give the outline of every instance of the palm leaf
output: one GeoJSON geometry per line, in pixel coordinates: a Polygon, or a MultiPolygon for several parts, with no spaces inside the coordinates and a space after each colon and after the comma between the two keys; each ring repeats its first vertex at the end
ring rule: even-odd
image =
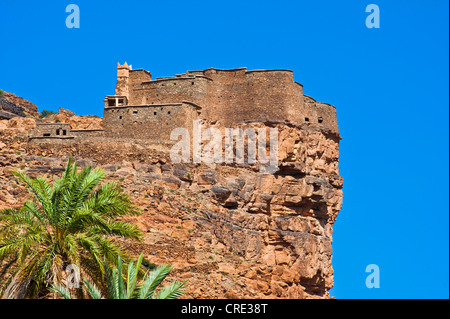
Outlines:
{"type": "Polygon", "coordinates": [[[101,293],[101,292],[97,286],[93,283],[92,282],[87,280],[88,279],[84,279],[84,281],[83,281],[92,299],[104,299],[104,298],[101,293]]]}
{"type": "Polygon", "coordinates": [[[175,282],[170,285],[163,287],[158,293],[156,298],[159,299],[175,299],[179,298],[182,294],[184,294],[185,289],[184,288],[187,282],[187,280],[183,282],[175,282]]]}
{"type": "Polygon", "coordinates": [[[156,289],[165,278],[169,274],[173,267],[169,265],[162,265],[158,267],[153,271],[148,273],[143,283],[140,288],[138,293],[139,299],[153,299],[153,296],[156,289]]]}
{"type": "Polygon", "coordinates": [[[76,299],[67,288],[61,285],[58,284],[49,289],[49,290],[58,294],[64,298],[65,299],[76,299]]]}

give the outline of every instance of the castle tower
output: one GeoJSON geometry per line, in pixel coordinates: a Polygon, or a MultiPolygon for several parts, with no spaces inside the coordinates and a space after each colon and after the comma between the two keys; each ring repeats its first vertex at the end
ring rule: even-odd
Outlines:
{"type": "Polygon", "coordinates": [[[129,99],[129,73],[131,69],[132,71],[132,65],[128,66],[127,62],[126,62],[122,65],[121,66],[118,62],[117,69],[117,80],[115,92],[115,95],[120,96],[125,96],[129,99]]]}

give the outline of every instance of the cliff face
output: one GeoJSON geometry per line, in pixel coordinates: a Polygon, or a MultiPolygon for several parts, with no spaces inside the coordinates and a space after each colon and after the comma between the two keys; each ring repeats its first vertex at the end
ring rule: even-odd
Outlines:
{"type": "MultiPolygon", "coordinates": [[[[50,176],[61,173],[68,155],[76,157],[81,166],[90,164],[103,167],[108,174],[108,179],[119,181],[144,212],[141,216],[131,218],[144,232],[145,238],[142,243],[127,241],[122,243],[134,254],[139,255],[142,251],[148,260],[156,264],[170,263],[176,266],[171,279],[190,279],[185,298],[327,298],[329,289],[333,286],[332,251],[332,227],[342,204],[342,180],[338,171],[339,135],[325,129],[306,124],[299,126],[287,123],[244,123],[241,128],[277,128],[279,133],[279,169],[273,174],[262,174],[254,165],[240,166],[233,164],[212,165],[187,163],[173,164],[166,149],[134,142],[103,139],[100,143],[94,138],[71,144],[51,144],[39,141],[28,143],[27,130],[18,128],[21,123],[10,124],[14,119],[0,127],[0,208],[21,205],[27,196],[23,187],[14,185],[9,170],[17,167],[33,175],[50,176]]],[[[29,129],[34,123],[28,123],[29,129]]]]}
{"type": "Polygon", "coordinates": [[[3,92],[0,96],[0,119],[10,119],[14,117],[38,117],[39,113],[37,107],[29,101],[22,98],[12,93],[7,92],[3,92]]]}

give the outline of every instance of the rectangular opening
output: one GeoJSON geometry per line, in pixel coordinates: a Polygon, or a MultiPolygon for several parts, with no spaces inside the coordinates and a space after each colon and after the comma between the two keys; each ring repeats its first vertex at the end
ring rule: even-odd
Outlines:
{"type": "Polygon", "coordinates": [[[56,131],[56,135],[60,135],[60,129],[57,129],[56,131]]]}
{"type": "Polygon", "coordinates": [[[65,136],[67,135],[67,130],[62,130],[62,135],[65,136]]]}
{"type": "Polygon", "coordinates": [[[49,137],[52,135],[49,133],[44,133],[43,136],[45,137],[49,137]]]}
{"type": "Polygon", "coordinates": [[[154,115],[157,115],[157,112],[154,112],[154,115]]]}
{"type": "Polygon", "coordinates": [[[138,111],[133,111],[133,114],[138,114],[138,111]]]}
{"type": "Polygon", "coordinates": [[[115,106],[115,99],[109,99],[108,102],[108,106],[115,106]]]}

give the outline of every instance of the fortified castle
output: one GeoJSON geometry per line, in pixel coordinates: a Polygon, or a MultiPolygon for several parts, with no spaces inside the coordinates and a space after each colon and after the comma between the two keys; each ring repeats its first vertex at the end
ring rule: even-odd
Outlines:
{"type": "Polygon", "coordinates": [[[134,69],[126,63],[117,66],[117,82],[114,95],[106,95],[104,102],[104,113],[103,130],[71,130],[70,126],[64,123],[38,124],[31,137],[39,139],[55,139],[69,140],[74,138],[93,137],[144,139],[154,143],[169,141],[172,129],[177,128],[192,129],[193,120],[205,120],[214,125],[225,127],[233,127],[245,121],[266,121],[285,122],[300,125],[304,123],[314,126],[325,128],[338,135],[338,127],[335,107],[325,103],[318,102],[303,93],[303,86],[294,80],[292,70],[255,70],[249,71],[245,68],[223,70],[211,68],[201,71],[190,71],[170,77],[161,77],[153,80],[150,72],[143,69],[134,69]]]}

